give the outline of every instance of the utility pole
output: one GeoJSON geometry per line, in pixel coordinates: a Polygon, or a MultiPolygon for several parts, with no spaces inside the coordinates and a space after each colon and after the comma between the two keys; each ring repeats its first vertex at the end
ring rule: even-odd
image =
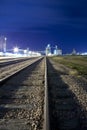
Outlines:
{"type": "Polygon", "coordinates": [[[3,44],[4,54],[6,51],[6,42],[7,38],[5,36],[4,38],[4,46],[3,44]]]}

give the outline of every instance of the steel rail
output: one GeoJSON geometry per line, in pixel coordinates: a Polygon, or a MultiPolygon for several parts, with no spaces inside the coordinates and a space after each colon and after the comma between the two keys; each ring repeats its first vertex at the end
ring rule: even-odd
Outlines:
{"type": "Polygon", "coordinates": [[[15,72],[14,72],[8,76],[8,75],[4,78],[0,79],[0,85],[2,85],[12,77],[16,75],[28,67],[38,62],[43,59],[43,57],[39,57],[41,58],[37,59],[30,64],[26,66],[24,66],[24,67],[20,69],[15,72]]]}
{"type": "Polygon", "coordinates": [[[49,130],[50,129],[49,122],[49,107],[48,94],[48,89],[47,76],[47,60],[45,56],[45,91],[44,104],[44,119],[43,130],[49,130]]]}
{"type": "MultiPolygon", "coordinates": [[[[45,91],[44,104],[44,117],[43,126],[43,130],[49,130],[50,129],[49,122],[49,107],[48,94],[48,89],[47,76],[47,60],[45,56],[45,76],[44,77],[45,81],[45,85],[44,88],[45,86],[45,91]]],[[[12,74],[6,77],[1,80],[0,81],[0,85],[1,85],[5,84],[8,80],[19,73],[24,70],[28,67],[33,65],[33,64],[37,63],[43,59],[43,57],[40,57],[40,58],[34,61],[29,65],[26,65],[28,66],[21,68],[23,69],[20,69],[12,74]]]]}
{"type": "Polygon", "coordinates": [[[23,58],[19,59],[16,59],[3,62],[0,62],[0,67],[4,67],[10,65],[17,63],[23,62],[29,60],[36,59],[34,58],[23,58]]]}

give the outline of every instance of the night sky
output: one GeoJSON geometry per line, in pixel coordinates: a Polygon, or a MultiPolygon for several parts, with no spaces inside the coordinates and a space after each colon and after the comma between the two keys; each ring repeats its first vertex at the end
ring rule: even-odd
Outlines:
{"type": "Polygon", "coordinates": [[[72,52],[73,47],[74,48],[79,52],[87,52],[87,0],[0,0],[0,36],[3,35],[7,37],[7,48],[12,48],[17,45],[17,46],[21,48],[25,48],[29,47],[31,51],[32,50],[45,50],[45,48],[47,44],[51,44],[52,48],[55,44],[56,45],[63,50],[63,53],[68,53],[72,52]]]}

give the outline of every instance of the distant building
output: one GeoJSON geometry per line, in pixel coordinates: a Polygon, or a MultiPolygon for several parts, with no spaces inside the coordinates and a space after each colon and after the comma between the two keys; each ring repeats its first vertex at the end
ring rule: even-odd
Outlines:
{"type": "Polygon", "coordinates": [[[54,55],[58,55],[58,47],[56,45],[53,53],[54,55]]]}
{"type": "Polygon", "coordinates": [[[46,48],[46,56],[55,55],[62,55],[62,50],[60,49],[58,49],[57,44],[55,47],[51,47],[49,43],[46,48]],[[54,50],[53,53],[51,52],[51,48],[55,49],[54,50]]]}
{"type": "Polygon", "coordinates": [[[62,50],[60,48],[59,50],[57,46],[55,46],[54,53],[54,55],[62,55],[62,50]]]}
{"type": "Polygon", "coordinates": [[[51,55],[51,47],[49,43],[46,48],[46,54],[47,56],[51,55]]]}
{"type": "Polygon", "coordinates": [[[72,55],[77,55],[75,48],[74,50],[73,48],[72,55]]]}
{"type": "Polygon", "coordinates": [[[62,55],[62,50],[60,49],[58,49],[58,55],[62,55]]]}

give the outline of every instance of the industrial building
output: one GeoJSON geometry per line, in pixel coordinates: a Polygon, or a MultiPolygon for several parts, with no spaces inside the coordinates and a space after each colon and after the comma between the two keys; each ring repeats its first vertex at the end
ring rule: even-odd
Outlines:
{"type": "Polygon", "coordinates": [[[46,48],[46,56],[57,55],[62,55],[62,50],[57,47],[57,45],[54,47],[52,47],[51,46],[49,43],[46,48]],[[53,54],[52,52],[52,48],[53,48],[53,54]]]}

